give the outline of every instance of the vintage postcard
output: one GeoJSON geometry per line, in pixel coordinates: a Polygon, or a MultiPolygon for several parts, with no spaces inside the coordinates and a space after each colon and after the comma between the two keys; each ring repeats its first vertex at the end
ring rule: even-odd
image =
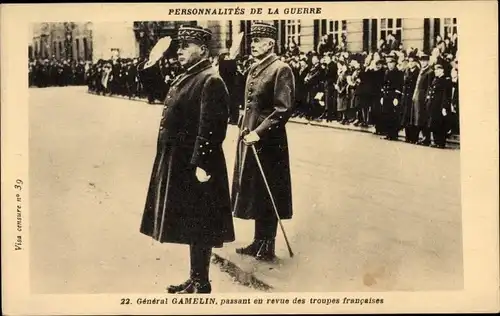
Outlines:
{"type": "Polygon", "coordinates": [[[408,313],[499,311],[498,95],[497,3],[493,1],[188,3],[150,4],[37,4],[1,5],[2,180],[2,300],[5,315],[119,314],[408,313]]]}

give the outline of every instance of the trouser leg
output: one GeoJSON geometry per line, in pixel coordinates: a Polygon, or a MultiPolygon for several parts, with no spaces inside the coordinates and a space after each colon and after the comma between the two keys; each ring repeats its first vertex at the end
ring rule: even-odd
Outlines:
{"type": "Polygon", "coordinates": [[[263,219],[259,219],[255,220],[255,239],[258,240],[271,240],[275,239],[277,232],[278,220],[274,217],[275,218],[263,219]]]}
{"type": "Polygon", "coordinates": [[[190,245],[190,269],[191,279],[200,282],[204,283],[209,282],[209,276],[210,260],[212,252],[212,248],[211,247],[195,245],[190,245]]]}

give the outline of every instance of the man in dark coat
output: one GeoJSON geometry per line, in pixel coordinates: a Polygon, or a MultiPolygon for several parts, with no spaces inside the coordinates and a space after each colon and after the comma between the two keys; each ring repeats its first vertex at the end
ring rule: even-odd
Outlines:
{"type": "Polygon", "coordinates": [[[305,79],[309,71],[309,67],[307,63],[307,58],[303,57],[300,61],[300,67],[298,71],[298,75],[295,79],[296,85],[296,113],[299,117],[303,117],[307,112],[307,104],[308,100],[307,93],[307,88],[305,84],[305,79]]]}
{"type": "Polygon", "coordinates": [[[327,53],[325,56],[325,75],[324,90],[325,110],[323,114],[322,114],[320,118],[325,118],[328,122],[333,120],[334,117],[336,117],[336,102],[334,102],[335,96],[335,90],[334,86],[337,80],[337,75],[338,71],[337,64],[332,61],[331,54],[327,53]]]}
{"type": "MultiPolygon", "coordinates": [[[[185,73],[174,80],[164,102],[165,106],[160,124],[157,145],[157,152],[153,168],[141,225],[140,232],[162,243],[190,244],[191,271],[189,280],[179,285],[173,285],[168,288],[168,293],[210,293],[209,268],[212,247],[222,247],[224,242],[234,241],[234,231],[229,192],[229,184],[224,153],[222,147],[226,134],[228,115],[229,98],[226,86],[208,60],[208,42],[211,37],[211,31],[198,27],[181,27],[178,32],[179,45],[178,54],[181,65],[186,69],[185,73]]],[[[143,77],[158,76],[158,61],[171,43],[167,37],[160,40],[152,50],[148,62],[139,64],[139,75],[143,77]]],[[[161,76],[155,79],[163,81],[161,76]]]]}
{"type": "Polygon", "coordinates": [[[426,126],[427,118],[427,114],[425,106],[425,99],[427,95],[427,92],[432,82],[434,74],[432,67],[429,66],[429,56],[424,54],[425,55],[420,56],[420,71],[418,76],[414,93],[412,100],[412,108],[410,114],[410,121],[409,123],[412,127],[417,129],[415,138],[417,138],[421,130],[424,139],[418,143],[425,146],[430,146],[430,132],[426,126]]]}
{"type": "Polygon", "coordinates": [[[459,135],[460,133],[459,107],[459,90],[458,73],[458,69],[452,69],[451,74],[451,98],[450,96],[451,101],[451,105],[450,109],[451,109],[450,119],[451,123],[450,124],[451,134],[459,135]]]}
{"type": "Polygon", "coordinates": [[[255,229],[254,240],[249,246],[237,249],[237,253],[253,256],[260,260],[271,261],[275,259],[275,240],[278,222],[267,190],[253,152],[249,145],[255,146],[281,219],[292,219],[292,196],[288,144],[285,125],[294,111],[295,82],[291,68],[276,56],[273,51],[277,36],[277,31],[274,26],[263,23],[254,23],[251,28],[251,35],[252,39],[251,48],[252,54],[258,61],[250,68],[246,82],[244,112],[240,126],[240,138],[238,142],[232,192],[233,215],[237,218],[255,220],[255,229]],[[245,131],[251,132],[246,135],[245,131]]]}
{"type": "Polygon", "coordinates": [[[448,131],[447,118],[450,112],[451,81],[444,76],[444,66],[438,63],[439,64],[434,65],[434,71],[435,75],[432,83],[428,91],[425,103],[428,115],[427,128],[432,132],[432,136],[434,140],[434,145],[439,148],[445,148],[447,131],[448,131]]]}
{"type": "Polygon", "coordinates": [[[320,62],[319,57],[316,53],[312,53],[311,62],[312,60],[312,65],[307,75],[304,80],[305,87],[307,91],[308,95],[307,102],[308,100],[306,118],[310,120],[318,118],[320,114],[318,112],[320,108],[319,101],[316,97],[319,93],[324,93],[323,81],[324,79],[324,69],[322,69],[320,62]]]}
{"type": "Polygon", "coordinates": [[[413,144],[418,141],[418,130],[410,124],[410,114],[412,107],[412,100],[414,93],[419,72],[417,65],[417,56],[409,56],[408,61],[408,68],[405,72],[404,78],[403,93],[401,105],[402,109],[401,126],[405,128],[405,141],[413,144]]]}
{"type": "Polygon", "coordinates": [[[229,123],[233,125],[237,125],[238,120],[239,116],[239,106],[236,95],[236,87],[238,79],[237,77],[238,73],[236,64],[231,62],[227,60],[228,56],[228,53],[224,53],[219,56],[219,73],[224,81],[229,92],[230,100],[230,116],[229,123]]]}
{"type": "MultiPolygon", "coordinates": [[[[371,99],[369,119],[369,124],[372,124],[376,126],[379,125],[382,120],[382,105],[380,101],[382,94],[382,88],[384,81],[385,72],[384,67],[384,60],[377,60],[375,63],[375,68],[371,74],[370,97],[371,99]]],[[[382,135],[382,131],[375,130],[375,135],[382,135]]]]}
{"type": "Polygon", "coordinates": [[[398,140],[398,132],[400,128],[400,122],[401,104],[400,106],[403,84],[403,73],[396,68],[397,61],[395,56],[390,56],[386,57],[387,69],[385,73],[383,86],[382,89],[382,119],[377,126],[377,130],[387,134],[385,139],[390,140],[398,140]]]}

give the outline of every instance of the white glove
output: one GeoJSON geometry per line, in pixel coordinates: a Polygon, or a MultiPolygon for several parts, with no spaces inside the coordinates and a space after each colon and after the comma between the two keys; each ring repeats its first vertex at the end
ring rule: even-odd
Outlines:
{"type": "Polygon", "coordinates": [[[212,177],[206,173],[206,171],[198,167],[196,169],[196,176],[199,182],[206,182],[212,177]]]}
{"type": "Polygon", "coordinates": [[[383,98],[380,99],[380,104],[383,104],[383,98]]]}
{"type": "Polygon", "coordinates": [[[243,140],[246,145],[251,145],[259,141],[260,139],[259,135],[255,132],[253,131],[251,132],[245,136],[244,136],[243,140]]]}
{"type": "Polygon", "coordinates": [[[447,115],[447,113],[446,109],[443,108],[442,111],[442,115],[445,116],[447,115]]]}
{"type": "Polygon", "coordinates": [[[394,99],[393,101],[393,105],[396,106],[399,104],[398,99],[394,99]]]}
{"type": "Polygon", "coordinates": [[[168,49],[170,45],[172,40],[169,36],[168,36],[161,38],[155,45],[152,49],[149,56],[148,61],[145,66],[145,68],[147,68],[153,65],[162,57],[164,52],[168,49]]]}

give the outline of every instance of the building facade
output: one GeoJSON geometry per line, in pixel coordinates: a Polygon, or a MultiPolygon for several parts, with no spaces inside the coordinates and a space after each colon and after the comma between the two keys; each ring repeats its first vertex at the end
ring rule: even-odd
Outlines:
{"type": "Polygon", "coordinates": [[[61,23],[34,23],[31,25],[32,31],[32,40],[28,47],[29,58],[36,59],[40,58],[44,59],[55,58],[59,59],[88,60],[92,60],[93,44],[93,30],[91,22],[83,23],[63,22],[61,23]]]}
{"type": "MultiPolygon", "coordinates": [[[[344,37],[347,50],[351,52],[369,52],[377,49],[378,44],[381,39],[385,40],[388,34],[393,34],[398,41],[402,43],[405,48],[412,47],[429,52],[435,44],[436,35],[440,34],[444,39],[450,34],[457,34],[458,28],[457,18],[425,18],[421,19],[399,18],[379,18],[379,19],[319,20],[276,20],[271,22],[278,28],[278,53],[285,51],[288,46],[292,42],[299,46],[301,51],[307,52],[316,50],[322,36],[327,35],[339,44],[344,37]]],[[[248,35],[252,21],[240,21],[237,29],[230,36],[234,36],[234,33],[242,31],[248,35]]],[[[241,50],[241,54],[248,54],[250,42],[249,36],[245,36],[241,50]]]]}
{"type": "MultiPolygon", "coordinates": [[[[210,48],[213,56],[226,51],[231,47],[233,39],[240,31],[245,33],[240,51],[243,56],[250,53],[250,28],[253,20],[227,20],[225,21],[151,21],[88,23],[41,23],[33,25],[33,40],[29,47],[30,57],[83,59],[89,60],[108,59],[115,55],[125,58],[141,56],[145,58],[158,39],[165,36],[175,37],[177,28],[181,25],[197,25],[212,29],[213,40],[210,48]]],[[[405,48],[412,47],[429,52],[435,44],[435,38],[439,34],[445,38],[450,34],[458,33],[457,18],[380,18],[378,19],[318,20],[278,20],[264,21],[274,24],[278,30],[278,43],[276,53],[283,53],[292,42],[297,45],[303,53],[316,50],[322,36],[327,35],[338,43],[344,42],[348,51],[352,52],[371,51],[376,49],[379,41],[392,33],[405,48]]],[[[170,53],[175,54],[175,42],[170,53]]]]}

